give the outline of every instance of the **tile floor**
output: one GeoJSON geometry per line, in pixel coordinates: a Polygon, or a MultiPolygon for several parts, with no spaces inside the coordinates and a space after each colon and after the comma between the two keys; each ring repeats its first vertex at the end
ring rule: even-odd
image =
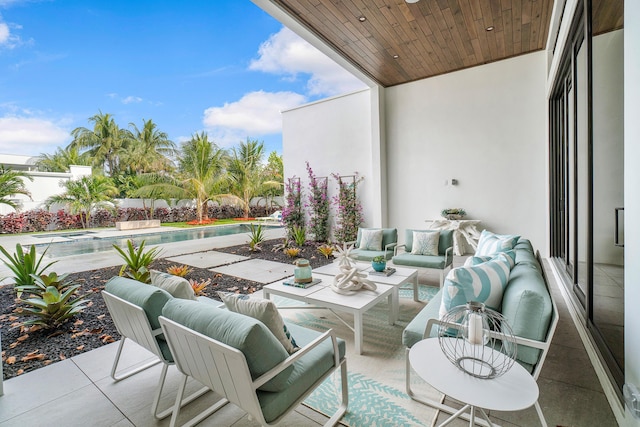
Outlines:
{"type": "MultiPolygon", "coordinates": [[[[117,342],[4,382],[4,396],[0,397],[0,427],[13,426],[166,426],[170,420],[156,421],[150,413],[150,406],[162,366],[158,365],[128,379],[114,383],[109,374],[117,342]]],[[[540,403],[549,426],[609,427],[617,425],[613,414],[568,311],[557,284],[552,281],[552,293],[558,305],[560,320],[548,357],[538,382],[540,389],[540,403]]],[[[201,426],[226,426],[241,427],[258,425],[235,406],[227,405],[213,416],[202,422],[201,426]]],[[[167,248],[172,257],[239,243],[236,238],[224,237],[214,241],[193,242],[167,248]]],[[[535,410],[530,409],[516,413],[492,413],[493,420],[505,426],[538,426],[535,410]]],[[[327,418],[301,405],[282,425],[287,426],[321,426],[327,418]]],[[[125,347],[123,366],[134,366],[148,359],[151,354],[129,342],[125,347]]],[[[161,404],[167,407],[174,401],[170,393],[177,388],[178,373],[171,367],[167,380],[168,394],[161,404]]],[[[184,420],[215,400],[215,396],[208,395],[184,409],[184,420]]],[[[438,275],[420,273],[420,283],[438,284],[438,275]]],[[[269,270],[258,269],[252,280],[269,280],[269,270]]],[[[68,261],[63,264],[71,270],[79,268],[77,259],[75,265],[68,261]]],[[[449,425],[460,426],[469,424],[456,421],[449,425]]],[[[95,267],[95,263],[83,261],[83,265],[95,267]]],[[[443,413],[439,418],[440,423],[446,418],[443,413]]],[[[463,259],[456,259],[456,265],[460,265],[463,259]]],[[[431,420],[425,420],[424,425],[430,425],[431,420]]]]}

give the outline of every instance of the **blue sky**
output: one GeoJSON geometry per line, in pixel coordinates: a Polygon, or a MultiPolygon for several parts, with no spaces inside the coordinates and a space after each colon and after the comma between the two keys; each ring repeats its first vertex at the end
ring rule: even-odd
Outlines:
{"type": "Polygon", "coordinates": [[[177,144],[197,132],[206,131],[220,146],[230,147],[248,138],[264,141],[267,152],[275,150],[281,153],[282,144],[280,111],[319,99],[360,89],[363,84],[248,0],[147,1],[39,0],[0,0],[0,153],[30,155],[53,152],[71,142],[70,131],[77,127],[92,127],[87,119],[100,111],[112,114],[119,125],[126,128],[131,121],[141,128],[143,119],[151,119],[177,144]]]}

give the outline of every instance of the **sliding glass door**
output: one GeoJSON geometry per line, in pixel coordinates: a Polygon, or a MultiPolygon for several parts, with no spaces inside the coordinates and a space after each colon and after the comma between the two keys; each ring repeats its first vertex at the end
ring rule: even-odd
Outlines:
{"type": "Polygon", "coordinates": [[[621,9],[617,0],[603,0],[591,2],[587,0],[574,19],[571,40],[563,52],[562,70],[555,82],[553,95],[550,100],[550,161],[551,253],[566,272],[568,287],[583,315],[586,324],[615,382],[622,388],[624,361],[624,235],[623,162],[623,37],[621,9]],[[618,18],[606,22],[595,14],[605,12],[618,18]]]}

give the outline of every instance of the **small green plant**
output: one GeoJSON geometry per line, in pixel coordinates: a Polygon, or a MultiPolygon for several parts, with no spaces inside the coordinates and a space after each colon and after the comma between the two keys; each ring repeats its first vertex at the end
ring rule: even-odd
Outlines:
{"type": "Polygon", "coordinates": [[[385,257],[380,255],[381,256],[377,256],[373,258],[372,257],[372,262],[381,263],[386,262],[386,258],[385,257]]]}
{"type": "Polygon", "coordinates": [[[317,250],[328,259],[333,253],[334,252],[334,248],[332,245],[324,244],[320,246],[319,246],[317,250]]]}
{"type": "Polygon", "coordinates": [[[157,247],[144,252],[145,243],[144,239],[138,248],[136,248],[131,240],[127,240],[127,249],[126,251],[114,244],[113,246],[120,255],[125,261],[125,263],[120,270],[119,275],[128,277],[135,280],[145,283],[150,283],[150,272],[148,268],[151,263],[156,259],[161,250],[157,247]]]}
{"type": "Polygon", "coordinates": [[[73,283],[66,280],[68,274],[63,274],[59,276],[55,271],[48,274],[32,275],[34,282],[32,285],[26,285],[16,286],[15,288],[20,294],[25,293],[31,293],[40,296],[46,292],[47,288],[51,286],[55,288],[60,292],[63,292],[70,287],[73,283]]]}
{"type": "Polygon", "coordinates": [[[298,248],[293,247],[291,248],[286,248],[283,250],[286,255],[292,258],[296,258],[300,253],[300,249],[298,248]]]}
{"type": "Polygon", "coordinates": [[[70,300],[80,285],[69,286],[65,291],[61,293],[54,286],[50,286],[39,296],[35,296],[23,301],[28,307],[22,308],[17,311],[18,314],[35,316],[35,319],[31,319],[23,322],[23,326],[40,325],[46,328],[54,328],[59,326],[72,317],[82,312],[86,306],[84,304],[89,301],[84,297],[80,297],[70,300]]]}
{"type": "Polygon", "coordinates": [[[250,239],[249,244],[251,251],[260,251],[260,245],[264,240],[264,232],[261,224],[256,225],[251,222],[250,227],[251,230],[249,235],[250,239]]]}
{"type": "Polygon", "coordinates": [[[211,279],[208,279],[199,281],[191,279],[190,278],[189,282],[196,296],[200,296],[204,294],[204,289],[211,283],[211,279]]]}
{"type": "Polygon", "coordinates": [[[20,287],[29,286],[34,285],[35,280],[33,276],[38,276],[57,261],[52,261],[45,265],[41,265],[48,248],[48,246],[38,258],[35,246],[31,246],[28,252],[25,252],[20,244],[16,244],[16,252],[12,255],[0,245],[0,250],[7,259],[1,261],[13,272],[14,286],[20,298],[21,294],[20,287]]]}
{"type": "Polygon", "coordinates": [[[169,274],[181,277],[185,277],[186,275],[192,271],[192,270],[189,266],[185,265],[173,265],[169,267],[166,270],[169,274]]]}
{"type": "Polygon", "coordinates": [[[297,246],[303,246],[306,242],[306,230],[304,226],[301,227],[297,226],[293,226],[292,232],[292,236],[297,246]]]}

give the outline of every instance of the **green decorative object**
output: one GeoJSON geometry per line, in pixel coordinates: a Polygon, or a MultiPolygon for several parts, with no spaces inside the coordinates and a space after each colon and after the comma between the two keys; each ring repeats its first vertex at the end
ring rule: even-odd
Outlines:
{"type": "Polygon", "coordinates": [[[462,208],[449,208],[447,209],[443,209],[441,212],[442,217],[443,217],[450,220],[454,220],[461,219],[466,215],[466,211],[462,208]]]}
{"type": "Polygon", "coordinates": [[[310,266],[309,261],[305,259],[299,259],[294,263],[296,266],[294,272],[294,283],[310,283],[312,280],[312,270],[310,266]]]}
{"type": "Polygon", "coordinates": [[[386,267],[386,260],[387,259],[382,256],[377,256],[372,259],[372,267],[375,271],[380,272],[384,271],[386,267]]]}

